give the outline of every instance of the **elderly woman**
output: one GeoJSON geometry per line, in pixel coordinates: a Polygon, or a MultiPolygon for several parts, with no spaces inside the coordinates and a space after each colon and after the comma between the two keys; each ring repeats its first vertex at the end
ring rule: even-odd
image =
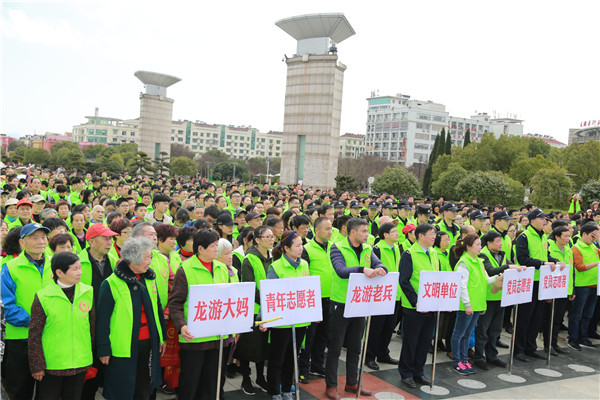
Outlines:
{"type": "Polygon", "coordinates": [[[103,222],[105,217],[105,211],[104,207],[100,205],[95,205],[97,206],[94,206],[91,213],[92,217],[90,221],[89,220],[90,225],[103,222]]]}
{"type": "MultiPolygon", "coordinates": [[[[37,391],[45,399],[76,399],[81,397],[85,376],[93,361],[92,348],[92,340],[94,333],[93,287],[80,282],[81,276],[81,264],[76,254],[63,252],[53,256],[51,264],[54,281],[36,293],[31,310],[31,319],[28,340],[29,363],[33,378],[39,381],[37,391]],[[60,347],[59,343],[69,343],[60,347]]],[[[63,234],[55,237],[65,236],[70,239],[69,235],[63,234]]]]}
{"type": "Polygon", "coordinates": [[[145,237],[137,237],[127,240],[121,250],[121,260],[117,265],[112,275],[103,282],[100,288],[97,312],[97,352],[101,362],[106,365],[103,396],[109,399],[147,399],[150,395],[161,383],[160,355],[165,351],[163,341],[166,336],[165,323],[156,283],[156,274],[149,268],[152,258],[153,243],[145,237]]]}

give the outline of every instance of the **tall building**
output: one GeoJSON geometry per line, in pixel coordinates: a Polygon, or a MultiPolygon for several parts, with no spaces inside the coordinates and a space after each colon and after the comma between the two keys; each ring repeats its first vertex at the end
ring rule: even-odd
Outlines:
{"type": "Polygon", "coordinates": [[[290,58],[286,58],[287,70],[282,157],[286,160],[281,166],[281,175],[280,179],[282,184],[294,184],[300,182],[308,186],[323,187],[334,187],[337,173],[343,85],[343,77],[346,66],[338,61],[336,45],[356,33],[343,14],[332,13],[330,14],[316,14],[297,16],[277,21],[276,25],[297,40],[296,54],[290,58]]]}
{"type": "Polygon", "coordinates": [[[170,157],[170,134],[169,130],[172,119],[173,104],[174,100],[167,97],[166,88],[180,81],[182,79],[172,76],[155,72],[143,71],[138,71],[133,74],[145,84],[146,92],[140,94],[140,109],[138,150],[144,152],[152,158],[158,158],[161,152],[166,152],[170,157]]]}
{"type": "Polygon", "coordinates": [[[340,137],[339,144],[339,158],[357,158],[362,157],[365,153],[365,135],[360,134],[346,133],[340,137]]]}
{"type": "Polygon", "coordinates": [[[568,144],[570,145],[574,143],[583,144],[591,140],[600,141],[600,120],[588,120],[580,123],[580,127],[576,128],[569,129],[569,135],[568,144]]]}

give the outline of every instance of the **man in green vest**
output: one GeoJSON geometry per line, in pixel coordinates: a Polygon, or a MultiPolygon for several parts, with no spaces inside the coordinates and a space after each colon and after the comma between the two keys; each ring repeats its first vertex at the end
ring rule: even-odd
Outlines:
{"type": "Polygon", "coordinates": [[[488,215],[479,210],[474,210],[476,211],[471,212],[469,216],[470,224],[475,228],[476,232],[477,235],[481,237],[484,233],[484,224],[489,217],[488,215]]]}
{"type": "Polygon", "coordinates": [[[373,201],[369,203],[368,208],[368,217],[369,233],[374,236],[378,236],[378,224],[376,220],[378,215],[379,215],[379,209],[380,205],[377,201],[373,201]]]}
{"type": "MultiPolygon", "coordinates": [[[[501,306],[501,299],[502,295],[501,291],[492,294],[491,287],[488,287],[486,296],[487,304],[486,312],[480,315],[476,328],[475,335],[475,347],[474,364],[486,371],[489,364],[495,365],[505,369],[508,364],[498,358],[497,342],[502,330],[504,318],[504,310],[501,306]]],[[[502,273],[510,267],[524,269],[524,267],[518,267],[509,265],[505,253],[502,249],[503,240],[501,233],[491,230],[480,239],[483,247],[478,257],[482,259],[487,275],[491,277],[502,273]]]]}
{"type": "Polygon", "coordinates": [[[454,223],[458,209],[454,203],[447,203],[440,209],[443,215],[443,219],[437,224],[439,230],[446,232],[450,238],[450,246],[455,245],[458,238],[460,234],[460,230],[458,226],[454,223]]]}
{"type": "MultiPolygon", "coordinates": [[[[397,295],[395,310],[394,314],[373,316],[371,320],[365,365],[373,370],[379,370],[379,366],[377,362],[394,365],[398,365],[398,360],[394,359],[390,356],[388,347],[395,327],[397,323],[398,313],[401,312],[400,297],[400,290],[398,290],[397,295]]],[[[398,272],[399,265],[401,254],[398,244],[398,232],[396,226],[390,222],[380,224],[379,231],[379,241],[373,249],[373,253],[380,259],[389,272],[398,272]]]]}
{"type": "Polygon", "coordinates": [[[409,249],[402,254],[399,267],[400,276],[399,281],[401,292],[401,299],[403,310],[404,339],[398,367],[402,382],[410,388],[416,388],[417,383],[425,385],[431,384],[424,374],[424,367],[429,349],[431,345],[435,322],[435,312],[417,312],[418,290],[421,271],[439,271],[439,260],[433,246],[436,236],[436,230],[433,225],[425,223],[418,225],[415,231],[416,243],[409,249]]]}
{"type": "Polygon", "coordinates": [[[26,225],[21,229],[19,242],[23,250],[20,255],[7,263],[1,274],[1,286],[0,290],[5,310],[6,322],[4,358],[2,362],[2,379],[9,397],[16,399],[32,399],[35,384],[30,371],[28,359],[28,329],[30,321],[30,311],[36,292],[51,282],[50,260],[44,254],[47,245],[49,229],[35,223],[26,225]]]}
{"type": "Polygon", "coordinates": [[[493,214],[493,225],[492,230],[499,232],[502,236],[502,251],[504,251],[506,257],[510,262],[512,253],[512,240],[507,234],[510,222],[516,218],[510,216],[507,211],[500,211],[493,214]]]}
{"type": "Polygon", "coordinates": [[[398,244],[401,244],[407,238],[402,232],[403,228],[410,223],[410,213],[412,208],[409,203],[405,201],[402,201],[397,204],[398,220],[397,230],[399,234],[398,244]]]}
{"type": "Polygon", "coordinates": [[[582,226],[580,231],[581,237],[572,249],[575,269],[575,282],[574,295],[575,295],[569,315],[569,335],[568,346],[576,350],[581,350],[582,347],[587,348],[597,348],[589,339],[589,334],[588,329],[590,321],[594,313],[597,297],[598,266],[600,263],[600,250],[594,244],[600,237],[600,226],[595,222],[588,222],[582,226]]]}
{"type": "MultiPolygon", "coordinates": [[[[344,318],[345,303],[349,277],[351,273],[363,273],[370,278],[387,273],[387,269],[372,252],[372,248],[366,244],[369,234],[367,221],[357,218],[353,218],[347,223],[348,238],[331,246],[331,260],[334,271],[332,276],[330,333],[326,363],[326,394],[329,399],[334,400],[341,399],[337,387],[337,374],[339,358],[342,347],[345,343],[347,349],[346,364],[346,391],[353,393],[358,392],[358,371],[361,348],[361,341],[364,333],[365,323],[365,317],[344,318]]],[[[364,396],[371,396],[372,392],[363,387],[359,394],[364,396]]]]}
{"type": "Polygon", "coordinates": [[[518,265],[535,268],[532,302],[520,304],[518,309],[515,341],[514,358],[523,362],[529,362],[526,356],[539,359],[546,359],[546,357],[536,351],[537,347],[536,340],[541,329],[543,314],[543,302],[538,301],[539,279],[539,268],[543,265],[550,265],[553,271],[558,263],[563,270],[566,265],[557,259],[548,255],[548,244],[547,237],[544,233],[548,214],[537,208],[528,213],[529,226],[517,239],[515,244],[516,250],[516,257],[518,265]]]}

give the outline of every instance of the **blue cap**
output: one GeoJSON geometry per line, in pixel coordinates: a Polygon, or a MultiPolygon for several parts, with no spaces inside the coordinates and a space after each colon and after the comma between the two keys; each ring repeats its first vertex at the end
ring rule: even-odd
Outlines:
{"type": "Polygon", "coordinates": [[[47,228],[38,223],[31,223],[22,227],[20,234],[20,238],[22,239],[32,234],[36,231],[41,229],[45,231],[47,233],[45,234],[50,233],[50,229],[47,228]]]}

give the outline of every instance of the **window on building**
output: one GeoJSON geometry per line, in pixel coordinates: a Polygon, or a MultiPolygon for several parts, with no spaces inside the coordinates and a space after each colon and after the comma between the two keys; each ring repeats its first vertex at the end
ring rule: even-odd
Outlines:
{"type": "Polygon", "coordinates": [[[135,132],[131,132],[130,135],[131,136],[135,136],[135,132]]]}
{"type": "Polygon", "coordinates": [[[182,130],[178,130],[178,132],[176,132],[180,135],[183,135],[184,131],[182,130]]]}
{"type": "Polygon", "coordinates": [[[198,136],[198,132],[194,132],[193,131],[192,136],[198,136]]]}

